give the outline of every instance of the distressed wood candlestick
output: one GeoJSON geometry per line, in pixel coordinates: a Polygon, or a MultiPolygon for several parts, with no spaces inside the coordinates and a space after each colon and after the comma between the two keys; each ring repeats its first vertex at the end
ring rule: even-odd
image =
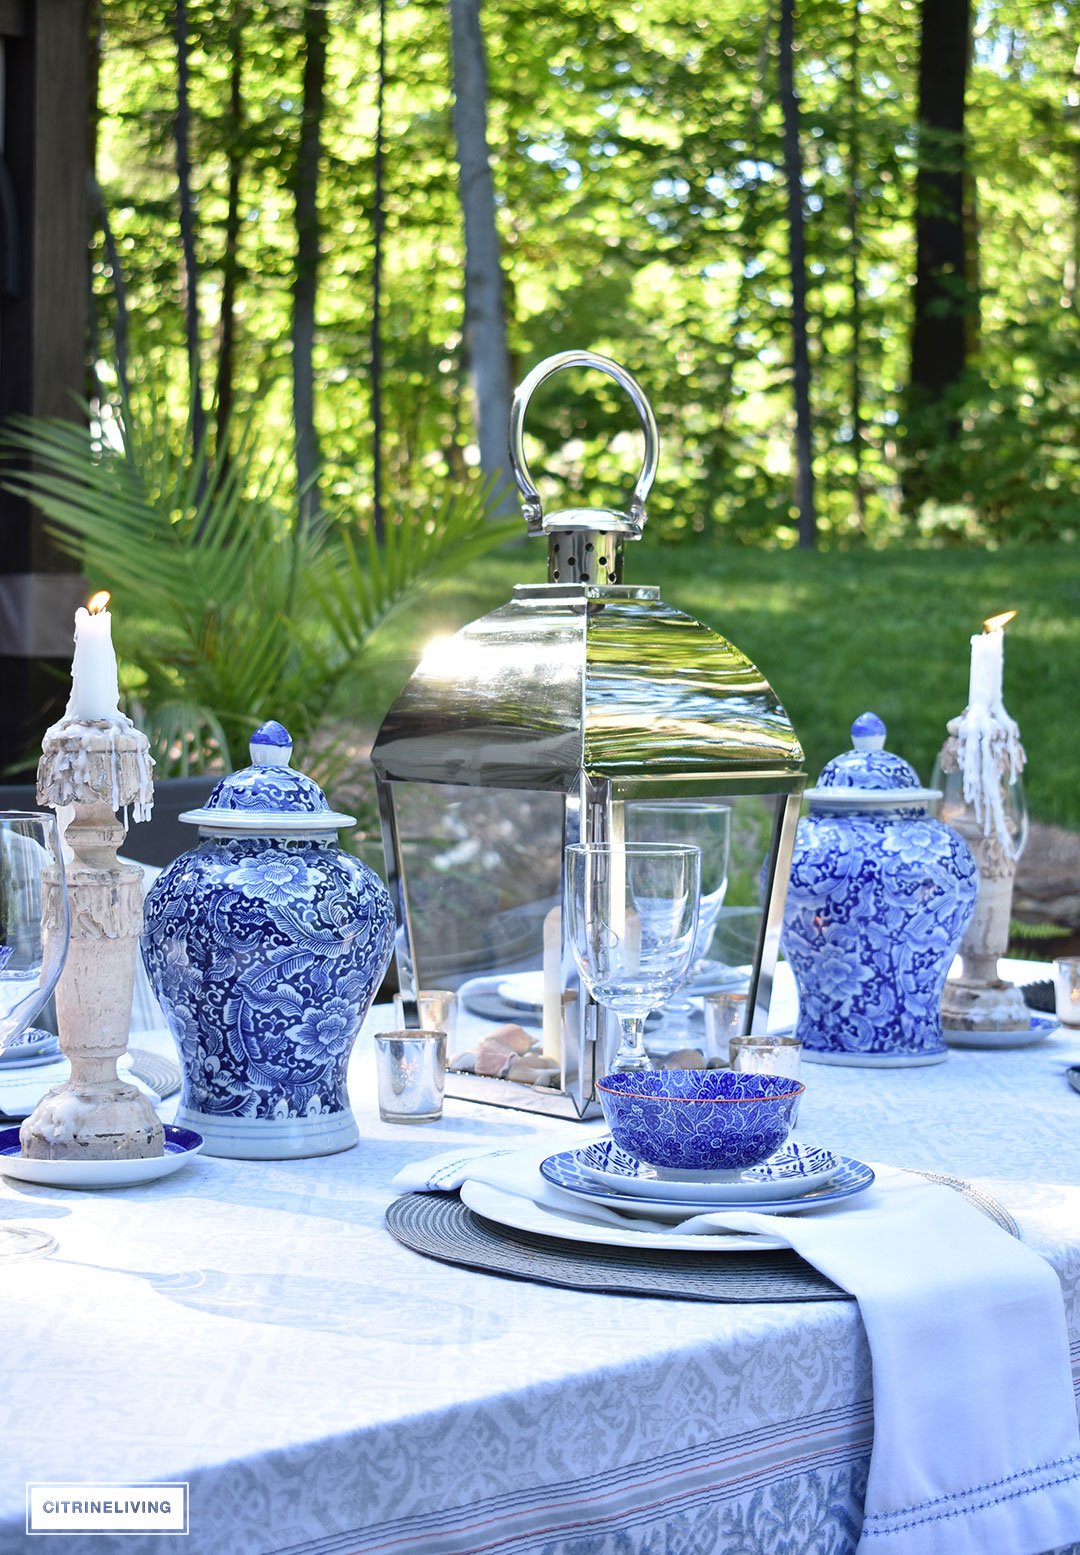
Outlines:
{"type": "Polygon", "coordinates": [[[998,961],[1008,946],[1014,877],[1026,830],[1026,809],[1017,806],[1019,781],[1026,759],[1016,722],[1009,716],[1002,701],[1003,629],[1015,611],[984,622],[984,631],[971,639],[972,657],[968,707],[947,725],[948,736],[938,757],[932,784],[945,790],[940,817],[963,836],[972,851],[979,871],[979,889],[974,911],[960,944],[961,974],[946,982],[941,1006],[944,1031],[975,1033],[1013,1032],[1027,1028],[1030,1016],[1019,988],[999,976],[998,961]]]}
{"type": "MultiPolygon", "coordinates": [[[[1026,1025],[1030,1015],[1019,987],[999,977],[998,960],[1006,953],[1010,930],[1012,897],[1017,858],[1008,842],[1003,842],[995,830],[987,834],[973,807],[946,817],[949,823],[968,843],[979,870],[979,889],[974,911],[959,947],[962,964],[960,975],[945,982],[941,1013],[946,1030],[994,1032],[1019,1029],[1026,1025]]],[[[955,774],[961,770],[955,733],[944,745],[940,759],[942,773],[955,774]]]]}
{"type": "MultiPolygon", "coordinates": [[[[68,1082],[49,1091],[19,1130],[23,1155],[40,1159],[125,1159],[163,1155],[163,1129],[148,1099],[134,1086],[119,1079],[116,1062],[127,1049],[137,946],[142,924],[142,874],[138,867],[119,863],[116,856],[126,836],[129,805],[136,820],[148,819],[152,805],[151,759],[147,739],[123,714],[103,719],[64,718],[46,733],[38,774],[38,801],[57,810],[64,837],[71,929],[68,957],[55,994],[61,1048],[72,1065],[68,1082]]],[[[56,913],[58,881],[46,882],[46,917],[56,913]]]]}

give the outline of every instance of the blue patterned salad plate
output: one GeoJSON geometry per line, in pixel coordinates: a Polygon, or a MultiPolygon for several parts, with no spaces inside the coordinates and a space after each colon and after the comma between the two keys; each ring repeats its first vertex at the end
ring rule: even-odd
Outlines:
{"type": "Polygon", "coordinates": [[[821,1186],[840,1170],[840,1157],[823,1147],[790,1142],[763,1164],[732,1173],[722,1173],[703,1178],[697,1174],[686,1176],[659,1172],[656,1168],[623,1152],[613,1140],[601,1140],[571,1152],[583,1176],[606,1187],[647,1199],[681,1203],[733,1204],[800,1196],[809,1186],[821,1186]]]}
{"type": "Polygon", "coordinates": [[[605,1119],[617,1144],[627,1153],[659,1168],[681,1171],[712,1172],[738,1170],[766,1161],[788,1141],[805,1087],[800,1082],[775,1076],[724,1070],[673,1069],[609,1074],[596,1083],[605,1119]]]}
{"type": "Polygon", "coordinates": [[[866,1164],[839,1156],[836,1171],[828,1180],[808,1183],[799,1196],[752,1201],[724,1199],[722,1186],[717,1188],[717,1196],[712,1202],[659,1200],[643,1197],[608,1187],[587,1176],[575,1158],[579,1152],[570,1150],[549,1157],[540,1164],[541,1174],[551,1185],[587,1201],[602,1204],[631,1215],[648,1217],[659,1221],[674,1222],[696,1214],[741,1208],[758,1213],[793,1213],[830,1204],[864,1191],[874,1182],[874,1171],[866,1164]]]}
{"type": "Polygon", "coordinates": [[[0,1066],[25,1066],[53,1061],[60,1055],[59,1038],[56,1034],[32,1027],[10,1041],[0,1054],[0,1066]]]}

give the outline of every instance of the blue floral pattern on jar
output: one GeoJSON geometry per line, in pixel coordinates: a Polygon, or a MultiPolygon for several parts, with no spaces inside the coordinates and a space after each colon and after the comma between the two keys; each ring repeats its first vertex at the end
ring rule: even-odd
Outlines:
{"type": "MultiPolygon", "coordinates": [[[[288,837],[203,837],[195,851],[178,859],[161,874],[147,897],[142,950],[147,971],[180,1050],[185,1083],[180,1108],[221,1118],[294,1119],[350,1112],[345,1077],[350,1050],[391,957],[394,928],[393,905],[380,879],[360,861],[340,851],[331,835],[288,837]]],[[[284,768],[267,768],[262,776],[297,775],[284,768]]]]}
{"type": "Polygon", "coordinates": [[[814,810],[799,823],[781,943],[798,983],[800,1009],[796,1035],[809,1053],[893,1056],[917,1063],[945,1053],[940,1008],[945,979],[975,902],[978,870],[964,840],[920,808],[872,809],[863,812],[814,810]]]}
{"type": "Polygon", "coordinates": [[[308,776],[286,765],[254,765],[229,775],[217,784],[207,802],[206,810],[237,811],[324,813],[329,810],[323,790],[308,776]]]}

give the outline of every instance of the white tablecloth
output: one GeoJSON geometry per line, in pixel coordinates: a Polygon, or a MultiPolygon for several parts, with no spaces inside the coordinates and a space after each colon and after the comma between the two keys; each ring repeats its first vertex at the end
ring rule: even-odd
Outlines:
{"type": "MultiPolygon", "coordinates": [[[[349,1555],[730,1555],[847,1555],[857,1540],[871,1426],[869,1360],[855,1304],[717,1305],[592,1295],[488,1277],[425,1260],[396,1245],[381,1225],[392,1175],[405,1161],[478,1140],[525,1141],[542,1129],[573,1142],[578,1128],[450,1100],[443,1123],[413,1130],[378,1122],[369,1042],[361,1037],[349,1080],[364,1139],[354,1151],[295,1164],[199,1160],[168,1180],[124,1192],[81,1194],[1,1181],[0,1218],[47,1227],[61,1244],[55,1256],[4,1269],[5,1410],[0,1480],[0,1550],[35,1555],[42,1543],[23,1535],[27,1481],[190,1482],[191,1536],[66,1538],[67,1555],[265,1555],[265,1551],[349,1555]]],[[[943,1066],[891,1072],[809,1067],[799,1133],[861,1158],[946,1171],[981,1181],[1018,1217],[1026,1240],[1049,1256],[1063,1281],[1076,1373],[1080,1371],[1080,1099],[1063,1078],[1067,1064],[1080,1062],[1080,1034],[1062,1033],[1025,1052],[954,1052],[943,1066]]]]}

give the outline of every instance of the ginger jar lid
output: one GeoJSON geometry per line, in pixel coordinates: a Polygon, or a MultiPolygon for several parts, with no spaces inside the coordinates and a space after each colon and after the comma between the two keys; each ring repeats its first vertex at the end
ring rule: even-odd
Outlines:
{"type": "Polygon", "coordinates": [[[804,792],[814,809],[857,809],[861,811],[909,806],[923,808],[941,797],[941,791],[923,787],[913,767],[901,757],[884,749],[887,730],[883,721],[871,711],[858,716],[851,727],[852,749],[833,758],[822,770],[816,786],[804,792]]]}
{"type": "Polygon", "coordinates": [[[292,743],[288,730],[273,719],[257,728],[250,742],[251,765],[221,778],[203,807],[180,814],[179,821],[221,834],[240,835],[324,833],[355,824],[355,817],[332,811],[320,786],[312,778],[290,766],[292,743]]]}

